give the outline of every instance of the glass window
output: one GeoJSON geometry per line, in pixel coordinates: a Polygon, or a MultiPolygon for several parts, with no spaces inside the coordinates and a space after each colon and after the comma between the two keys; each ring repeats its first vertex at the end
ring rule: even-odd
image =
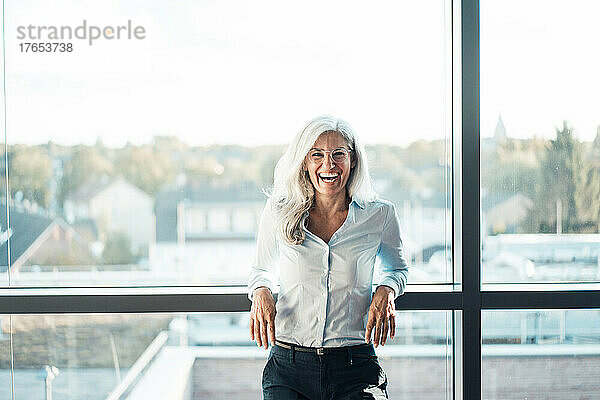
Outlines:
{"type": "Polygon", "coordinates": [[[0,398],[5,399],[11,398],[12,392],[12,385],[11,370],[12,364],[11,359],[10,336],[10,315],[0,315],[0,398]]]}
{"type": "Polygon", "coordinates": [[[349,120],[366,144],[373,180],[381,197],[395,202],[411,264],[411,282],[447,282],[451,276],[450,248],[451,216],[451,9],[449,0],[402,2],[387,0],[374,7],[347,1],[286,3],[265,0],[233,4],[184,1],[174,7],[168,2],[139,3],[123,0],[109,10],[103,2],[6,2],[6,84],[7,92],[10,212],[13,229],[12,286],[137,285],[245,283],[253,247],[257,221],[266,199],[261,190],[271,186],[274,166],[285,146],[306,121],[325,112],[349,120]],[[70,48],[42,52],[26,43],[45,41],[71,43],[70,48]],[[107,40],[105,30],[96,40],[91,33],[107,28],[109,35],[123,35],[107,40]],[[70,31],[86,36],[86,40],[68,37],[70,31]]]}
{"type": "Polygon", "coordinates": [[[440,399],[451,398],[453,391],[453,339],[452,311],[397,311],[397,318],[396,337],[377,349],[381,364],[389,379],[389,398],[421,398],[440,399]]]}
{"type": "MultiPolygon", "coordinates": [[[[248,332],[248,313],[198,313],[194,314],[155,314],[133,315],[124,314],[46,315],[25,315],[13,316],[13,344],[15,353],[15,395],[17,399],[43,400],[48,386],[56,399],[85,399],[96,400],[127,398],[164,399],[167,393],[181,393],[184,399],[213,398],[255,399],[260,397],[260,376],[269,352],[251,343],[248,332]]],[[[442,399],[451,394],[452,368],[451,311],[430,312],[399,312],[396,338],[377,350],[382,365],[389,378],[389,391],[391,398],[407,396],[442,399]]],[[[8,397],[7,391],[10,385],[1,385],[0,392],[3,398],[8,397]]],[[[0,378],[6,380],[7,370],[0,378]]]]}
{"type": "MultiPolygon", "coordinates": [[[[0,202],[0,286],[8,286],[9,282],[9,262],[8,243],[13,231],[8,228],[6,208],[6,184],[0,186],[0,197],[3,199],[0,202]]],[[[0,158],[1,156],[0,165],[0,181],[1,183],[6,175],[6,155],[5,150],[6,148],[4,140],[0,140],[0,158]]]]}
{"type": "Polygon", "coordinates": [[[557,1],[492,1],[481,1],[481,185],[483,282],[599,281],[600,277],[600,123],[598,117],[600,81],[596,78],[600,63],[595,47],[600,28],[593,17],[600,12],[599,3],[592,1],[565,2],[557,1]]]}
{"type": "Polygon", "coordinates": [[[483,398],[503,400],[533,398],[580,399],[595,397],[600,389],[600,310],[570,310],[561,310],[486,311],[482,313],[482,384],[483,398]]]}

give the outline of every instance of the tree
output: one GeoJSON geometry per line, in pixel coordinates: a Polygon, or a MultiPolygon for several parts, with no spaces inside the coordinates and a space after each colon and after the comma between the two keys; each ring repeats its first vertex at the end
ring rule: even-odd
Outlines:
{"type": "Polygon", "coordinates": [[[154,196],[165,183],[171,182],[175,179],[176,169],[168,155],[151,146],[135,147],[132,146],[124,149],[117,157],[115,169],[117,173],[122,175],[128,180],[144,191],[154,196]]]}
{"type": "Polygon", "coordinates": [[[576,203],[582,225],[582,228],[593,231],[600,232],[600,166],[589,163],[586,167],[583,173],[583,184],[580,192],[576,198],[576,203]]]}
{"type": "Polygon", "coordinates": [[[60,207],[64,204],[64,200],[75,190],[85,182],[94,176],[100,176],[104,174],[113,175],[113,167],[111,161],[101,153],[97,147],[77,146],[73,151],[71,158],[64,164],[63,173],[60,185],[60,190],[58,198],[60,207]]]}
{"type": "Polygon", "coordinates": [[[484,155],[485,158],[481,164],[481,178],[482,186],[486,189],[489,194],[498,193],[496,194],[512,193],[510,194],[522,193],[532,199],[535,195],[535,183],[540,180],[540,158],[543,158],[545,148],[539,149],[535,141],[522,143],[513,139],[509,139],[504,143],[496,147],[493,152],[484,155]]]}
{"type": "Polygon", "coordinates": [[[135,261],[131,249],[131,243],[129,238],[124,232],[111,232],[108,236],[102,256],[104,264],[129,264],[135,261]]]}
{"type": "Polygon", "coordinates": [[[14,146],[8,152],[9,177],[8,175],[10,193],[13,198],[17,192],[21,192],[24,199],[28,199],[45,208],[49,206],[51,201],[50,184],[52,177],[52,163],[48,154],[42,149],[38,147],[20,146],[14,146]]]}
{"type": "Polygon", "coordinates": [[[536,187],[536,203],[532,211],[534,220],[538,223],[539,232],[555,232],[557,224],[557,203],[560,198],[563,232],[580,232],[583,220],[582,205],[586,202],[582,200],[586,181],[585,175],[586,167],[581,144],[574,138],[573,129],[568,127],[566,120],[562,128],[556,130],[556,138],[550,142],[546,149],[545,156],[541,164],[541,182],[536,187]]]}
{"type": "Polygon", "coordinates": [[[597,134],[593,142],[593,148],[596,150],[600,150],[600,125],[597,129],[597,134]]]}

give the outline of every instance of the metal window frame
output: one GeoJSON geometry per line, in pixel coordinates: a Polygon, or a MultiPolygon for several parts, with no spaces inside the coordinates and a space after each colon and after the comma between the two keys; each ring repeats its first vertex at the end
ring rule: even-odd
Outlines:
{"type": "Polygon", "coordinates": [[[462,377],[455,377],[455,382],[461,378],[462,399],[481,399],[481,305],[480,262],[481,258],[480,197],[480,170],[479,137],[480,133],[479,60],[479,0],[462,0],[461,5],[461,59],[461,180],[461,223],[462,275],[462,331],[461,346],[462,377]]]}
{"type": "MultiPolygon", "coordinates": [[[[452,310],[452,343],[454,354],[454,399],[481,399],[481,314],[484,310],[531,309],[600,308],[600,284],[583,286],[575,284],[546,285],[534,290],[521,288],[517,285],[506,285],[501,291],[496,284],[493,290],[482,290],[480,264],[480,187],[479,130],[480,112],[479,81],[479,0],[452,0],[453,40],[453,159],[454,163],[453,208],[453,228],[454,282],[450,287],[442,285],[440,290],[422,290],[423,286],[409,285],[408,291],[395,302],[398,310],[452,310]]],[[[124,288],[11,288],[0,289],[0,314],[139,313],[240,312],[249,311],[251,305],[242,287],[194,287],[124,288]]],[[[3,96],[3,107],[7,99],[3,96]]]]}
{"type": "MultiPolygon", "coordinates": [[[[204,293],[169,293],[171,288],[151,288],[150,293],[134,294],[125,294],[112,288],[101,288],[102,294],[82,294],[80,289],[65,288],[58,294],[29,293],[31,288],[14,288],[9,290],[16,294],[0,293],[0,314],[69,314],[92,313],[160,313],[167,312],[180,313],[203,312],[240,312],[249,311],[251,304],[245,293],[216,293],[212,291],[204,293]],[[151,294],[151,291],[162,289],[162,293],[151,294]]],[[[530,291],[505,290],[501,291],[480,291],[477,297],[475,306],[468,303],[466,292],[437,292],[425,291],[407,292],[396,300],[396,309],[401,310],[435,310],[460,311],[475,310],[477,315],[484,310],[545,309],[573,309],[600,308],[600,290],[588,289],[584,290],[530,291]]],[[[475,330],[473,322],[464,317],[461,329],[475,330]]],[[[462,345],[474,345],[465,338],[462,345]]],[[[475,340],[479,343],[480,332],[475,340]]],[[[473,356],[469,352],[465,356],[473,356]]]]}

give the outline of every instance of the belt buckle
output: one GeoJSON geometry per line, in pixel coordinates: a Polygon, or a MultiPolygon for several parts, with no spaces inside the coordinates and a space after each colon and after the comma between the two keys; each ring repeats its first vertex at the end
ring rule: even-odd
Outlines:
{"type": "Polygon", "coordinates": [[[316,354],[321,356],[324,355],[324,348],[321,347],[316,349],[316,354]]]}

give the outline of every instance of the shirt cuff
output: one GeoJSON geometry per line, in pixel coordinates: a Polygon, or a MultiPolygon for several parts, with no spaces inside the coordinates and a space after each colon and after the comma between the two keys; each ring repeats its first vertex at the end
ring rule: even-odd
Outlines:
{"type": "Polygon", "coordinates": [[[387,286],[393,289],[394,290],[395,298],[396,298],[403,294],[403,288],[401,288],[399,284],[393,280],[388,278],[381,281],[377,287],[382,286],[387,286]]]}
{"type": "Polygon", "coordinates": [[[268,288],[272,295],[273,293],[273,288],[271,283],[270,282],[262,281],[263,282],[258,282],[254,283],[251,287],[249,287],[248,293],[248,297],[252,302],[253,300],[253,295],[255,290],[260,287],[264,287],[268,288]]]}

